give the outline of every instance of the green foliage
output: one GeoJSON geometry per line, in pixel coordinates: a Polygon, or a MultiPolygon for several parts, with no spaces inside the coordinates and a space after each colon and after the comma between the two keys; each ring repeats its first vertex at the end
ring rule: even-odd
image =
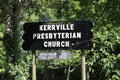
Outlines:
{"type": "MultiPolygon", "coordinates": [[[[103,79],[108,80],[116,80],[120,79],[119,73],[119,69],[118,66],[120,66],[118,63],[119,62],[118,57],[117,57],[120,52],[119,53],[119,48],[120,42],[119,44],[120,39],[119,34],[120,36],[119,29],[120,31],[119,24],[116,25],[112,22],[114,21],[110,21],[110,17],[107,15],[111,12],[107,12],[107,10],[110,10],[106,8],[108,5],[105,5],[109,3],[108,2],[104,1],[106,2],[95,3],[99,5],[95,7],[96,9],[95,9],[98,17],[96,17],[95,26],[93,31],[94,33],[93,43],[94,42],[93,48],[87,56],[88,57],[88,61],[87,63],[89,67],[88,68],[92,77],[91,79],[97,79],[98,76],[99,78],[99,80],[103,79]],[[100,6],[102,7],[100,10],[99,6],[100,8],[100,6]],[[97,12],[98,10],[99,12],[98,14],[97,12]],[[113,72],[116,71],[118,72],[113,72]],[[102,6],[104,6],[103,8],[102,6]],[[99,9],[97,9],[98,7],[99,9]],[[104,9],[105,11],[103,11],[104,9]],[[102,14],[99,14],[100,13],[102,14]]],[[[111,6],[111,10],[113,10],[112,8],[111,6]]]]}
{"type": "Polygon", "coordinates": [[[29,76],[28,72],[29,70],[29,64],[25,64],[27,63],[23,61],[22,60],[19,64],[14,66],[13,64],[9,64],[9,65],[11,69],[10,68],[9,73],[12,74],[10,75],[15,77],[12,77],[16,80],[27,80],[29,76]]]}
{"type": "Polygon", "coordinates": [[[2,23],[0,26],[0,73],[4,73],[5,71],[5,52],[3,44],[3,38],[4,34],[3,33],[4,29],[4,25],[2,23]]]}

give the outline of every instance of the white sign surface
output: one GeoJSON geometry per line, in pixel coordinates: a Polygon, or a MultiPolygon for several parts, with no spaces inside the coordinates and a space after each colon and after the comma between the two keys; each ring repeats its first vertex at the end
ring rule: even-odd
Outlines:
{"type": "Polygon", "coordinates": [[[48,53],[42,52],[44,53],[39,53],[38,58],[40,60],[58,60],[67,59],[71,59],[73,57],[70,55],[73,55],[69,52],[60,52],[48,53]]]}

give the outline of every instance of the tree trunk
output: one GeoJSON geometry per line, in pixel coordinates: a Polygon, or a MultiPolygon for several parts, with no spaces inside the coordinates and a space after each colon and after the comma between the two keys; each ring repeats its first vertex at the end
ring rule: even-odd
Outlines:
{"type": "Polygon", "coordinates": [[[71,69],[70,60],[68,63],[68,69],[67,76],[67,80],[70,80],[70,74],[71,72],[70,67],[71,69]]]}
{"type": "Polygon", "coordinates": [[[20,48],[20,28],[19,24],[20,18],[19,16],[20,12],[20,7],[19,3],[20,4],[18,0],[11,0],[13,1],[6,0],[2,0],[2,7],[5,9],[2,9],[2,12],[4,12],[5,18],[6,24],[5,22],[6,26],[5,26],[6,28],[4,33],[4,37],[3,41],[6,51],[6,64],[7,62],[6,67],[6,76],[7,74],[6,78],[5,76],[6,80],[14,80],[14,78],[18,75],[16,74],[12,76],[10,72],[9,71],[11,70],[11,66],[7,64],[13,64],[14,66],[18,64],[19,64],[20,60],[19,62],[21,53],[20,48]]]}

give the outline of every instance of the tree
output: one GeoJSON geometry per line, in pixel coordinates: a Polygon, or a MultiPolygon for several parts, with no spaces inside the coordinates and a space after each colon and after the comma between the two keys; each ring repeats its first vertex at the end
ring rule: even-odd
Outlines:
{"type": "MultiPolygon", "coordinates": [[[[18,79],[20,80],[22,75],[23,76],[25,77],[22,77],[22,80],[26,79],[24,78],[29,76],[26,76],[29,74],[23,74],[23,72],[29,69],[24,70],[26,69],[23,68],[22,70],[23,65],[22,67],[23,64],[25,67],[25,64],[22,60],[21,62],[23,56],[20,55],[23,54],[21,50],[20,44],[21,40],[21,29],[19,25],[19,23],[21,19],[21,10],[22,4],[23,2],[19,0],[20,1],[16,0],[9,0],[11,1],[5,0],[0,0],[0,6],[1,14],[2,18],[0,19],[4,20],[0,22],[3,24],[5,24],[5,29],[4,36],[3,40],[6,52],[6,57],[5,64],[6,62],[5,71],[5,76],[6,76],[4,80],[9,80],[14,79],[14,80],[18,79]]],[[[27,68],[27,64],[26,66],[27,68]]]]}

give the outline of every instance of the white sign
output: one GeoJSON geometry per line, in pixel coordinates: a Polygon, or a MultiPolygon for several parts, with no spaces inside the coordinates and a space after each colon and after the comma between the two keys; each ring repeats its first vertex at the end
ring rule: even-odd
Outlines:
{"type": "Polygon", "coordinates": [[[73,57],[70,55],[73,55],[69,52],[60,52],[48,53],[42,52],[44,53],[39,53],[38,58],[40,60],[58,60],[67,59],[71,59],[73,57]]]}

